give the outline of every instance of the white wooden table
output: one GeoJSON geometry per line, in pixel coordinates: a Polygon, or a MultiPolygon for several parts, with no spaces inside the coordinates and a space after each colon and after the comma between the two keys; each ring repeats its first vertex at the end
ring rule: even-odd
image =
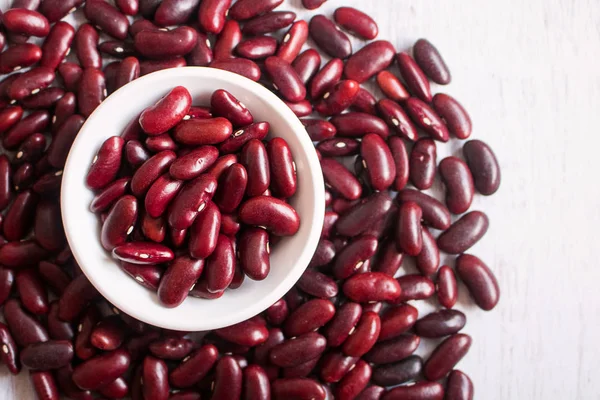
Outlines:
{"type": "MultiPolygon", "coordinates": [[[[429,0],[329,0],[318,12],[330,15],[337,6],[352,5],[367,12],[379,22],[380,38],[390,40],[400,49],[406,49],[420,37],[427,37],[438,47],[452,70],[453,84],[440,89],[458,98],[469,111],[474,123],[474,137],[484,140],[494,148],[502,167],[503,183],[496,196],[476,199],[473,208],[485,211],[491,219],[487,236],[470,251],[482,258],[497,274],[502,293],[498,307],[490,313],[479,310],[464,296],[459,307],[467,313],[468,321],[465,331],[473,336],[473,347],[458,367],[470,375],[475,385],[476,399],[499,400],[600,399],[600,347],[597,342],[600,337],[600,268],[595,258],[598,241],[595,228],[600,224],[599,145],[600,127],[600,8],[597,0],[473,0],[451,1],[429,0]]],[[[0,367],[0,399],[34,399],[26,372],[13,378],[0,367]]],[[[300,9],[300,0],[292,0],[291,5],[301,15],[313,14],[300,9]]],[[[453,145],[452,152],[459,153],[460,145],[453,145]]]]}

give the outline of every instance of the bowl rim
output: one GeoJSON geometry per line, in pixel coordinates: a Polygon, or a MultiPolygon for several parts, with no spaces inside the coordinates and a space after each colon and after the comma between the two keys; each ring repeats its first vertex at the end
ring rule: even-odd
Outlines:
{"type": "Polygon", "coordinates": [[[163,328],[189,331],[210,330],[232,325],[252,317],[263,311],[282,297],[293,287],[306,269],[319,242],[325,212],[324,182],[320,165],[315,148],[299,119],[281,99],[260,84],[240,75],[228,71],[205,67],[188,66],[157,71],[139,78],[118,89],[104,100],[85,121],[72,145],[63,169],[60,196],[60,205],[65,235],[74,258],[90,282],[106,300],[123,312],[146,323],[163,328]],[[309,233],[300,254],[286,276],[274,286],[272,290],[240,312],[227,313],[219,316],[218,323],[212,323],[191,318],[176,321],[159,318],[148,312],[144,313],[144,307],[136,307],[136,301],[125,301],[126,297],[119,295],[97,283],[85,262],[86,258],[82,244],[84,239],[74,237],[71,228],[77,221],[66,212],[71,204],[76,201],[77,185],[83,185],[83,190],[90,190],[83,182],[79,182],[73,171],[81,167],[75,164],[73,154],[85,146],[86,131],[94,132],[89,128],[100,121],[98,115],[116,99],[128,93],[133,93],[142,86],[150,86],[153,82],[176,77],[198,78],[200,74],[203,79],[219,78],[224,79],[269,103],[278,114],[287,120],[292,127],[292,135],[296,136],[308,161],[306,171],[309,176],[306,180],[312,188],[309,195],[314,201],[313,219],[301,222],[310,225],[309,233]],[[301,261],[306,262],[302,267],[298,265],[301,261]]]}

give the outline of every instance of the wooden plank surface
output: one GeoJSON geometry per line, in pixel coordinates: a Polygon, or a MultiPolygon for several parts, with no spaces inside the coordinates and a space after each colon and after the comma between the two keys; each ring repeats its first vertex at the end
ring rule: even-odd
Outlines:
{"type": "MultiPolygon", "coordinates": [[[[600,385],[596,379],[600,368],[600,347],[596,345],[600,332],[599,280],[600,271],[595,258],[598,241],[595,228],[600,224],[600,198],[598,145],[600,132],[600,8],[597,0],[463,0],[459,2],[434,0],[330,0],[317,12],[306,12],[299,7],[300,0],[292,0],[292,8],[305,17],[317,13],[331,14],[337,6],[352,5],[367,12],[379,22],[381,39],[389,39],[400,49],[406,49],[420,37],[427,37],[439,48],[454,74],[452,85],[434,90],[447,92],[458,98],[469,111],[474,123],[474,136],[493,146],[502,166],[503,181],[500,191],[493,197],[477,197],[473,207],[484,211],[490,216],[490,228],[486,237],[471,250],[496,272],[503,292],[499,306],[491,313],[476,309],[465,295],[459,305],[468,314],[468,324],[464,331],[474,336],[472,349],[458,367],[472,376],[476,389],[476,399],[499,399],[600,399],[600,385]]],[[[13,378],[0,368],[0,399],[34,399],[26,372],[13,378]]],[[[460,154],[460,144],[452,144],[438,155],[460,154]]],[[[356,49],[363,44],[354,41],[356,49]]]]}

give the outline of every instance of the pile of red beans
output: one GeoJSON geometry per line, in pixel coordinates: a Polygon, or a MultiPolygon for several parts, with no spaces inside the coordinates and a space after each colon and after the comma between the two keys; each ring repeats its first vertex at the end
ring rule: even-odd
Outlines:
{"type": "Polygon", "coordinates": [[[159,300],[165,307],[176,307],[190,295],[207,299],[220,298],[227,288],[239,288],[246,275],[254,280],[265,280],[270,270],[270,234],[278,237],[294,235],[299,230],[300,218],[294,208],[284,201],[296,192],[297,183],[295,166],[290,148],[283,138],[269,138],[266,147],[262,141],[269,132],[269,122],[254,122],[251,112],[231,94],[223,89],[212,93],[209,107],[192,107],[192,96],[184,86],[175,88],[129,123],[122,136],[109,137],[102,145],[86,177],[87,186],[98,191],[91,204],[92,211],[101,214],[102,223],[101,238],[102,246],[120,260],[122,269],[144,286],[157,292],[159,300]],[[164,244],[168,230],[171,247],[164,244]],[[144,147],[139,140],[142,135],[147,136],[144,147]]]}
{"type": "MultiPolygon", "coordinates": [[[[467,317],[454,308],[458,293],[457,276],[479,308],[493,310],[500,297],[494,273],[478,257],[464,253],[485,234],[489,223],[485,213],[469,210],[475,193],[491,195],[500,187],[500,168],[492,151],[483,141],[469,140],[463,146],[464,161],[456,155],[437,162],[436,147],[445,141],[470,138],[472,127],[468,114],[454,97],[440,93],[432,95],[430,81],[443,85],[450,82],[450,72],[436,48],[424,38],[416,42],[411,54],[397,51],[389,41],[375,39],[379,31],[374,20],[356,9],[339,7],[332,18],[315,14],[308,23],[297,19],[294,12],[274,11],[283,0],[115,0],[116,6],[99,0],[16,0],[2,18],[0,38],[0,116],[0,133],[5,154],[0,156],[0,209],[4,210],[0,256],[0,302],[6,324],[0,323],[1,360],[14,375],[26,366],[39,398],[58,400],[60,393],[71,399],[114,398],[190,400],[195,399],[381,399],[456,400],[473,398],[473,385],[467,375],[453,368],[471,348],[471,337],[461,332],[467,317]],[[309,268],[291,291],[262,314],[234,326],[199,335],[154,328],[123,314],[102,299],[78,268],[64,239],[58,202],[62,170],[71,145],[83,122],[108,94],[143,74],[186,65],[197,65],[225,69],[258,81],[279,95],[303,121],[318,150],[327,187],[327,208],[321,241],[309,268]],[[423,192],[431,187],[439,171],[446,195],[442,201],[423,192]],[[414,352],[425,340],[440,344],[425,361],[414,352]],[[76,28],[61,19],[75,10],[89,21],[76,28]],[[415,301],[426,300],[440,309],[427,315],[419,315],[415,301]],[[440,251],[458,256],[453,266],[440,266],[440,251]],[[348,33],[367,40],[360,50],[353,49],[348,33]],[[384,96],[378,101],[369,89],[370,81],[375,81],[384,96]],[[310,35],[315,47],[302,51],[310,35]],[[321,55],[328,59],[321,68],[321,55]],[[451,215],[461,215],[453,224],[451,215]]],[[[164,142],[142,134],[133,145],[127,136],[115,139],[133,154],[143,146],[155,158],[164,142]]],[[[324,0],[302,0],[307,8],[317,8],[324,0]]],[[[219,232],[233,241],[223,222],[219,232]]],[[[135,195],[133,178],[126,189],[135,195]]]]}

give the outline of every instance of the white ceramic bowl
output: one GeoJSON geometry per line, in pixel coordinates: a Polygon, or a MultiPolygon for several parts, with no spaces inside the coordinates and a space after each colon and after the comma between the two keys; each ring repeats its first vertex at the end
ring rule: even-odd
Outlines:
{"type": "Polygon", "coordinates": [[[259,84],[236,74],[216,69],[197,67],[186,67],[160,71],[140,78],[126,85],[107,98],[86,121],[72,146],[63,174],[61,197],[61,207],[66,235],[73,254],[83,272],[103,296],[122,311],[146,323],[165,328],[187,331],[200,331],[220,328],[243,321],[263,311],[283,296],[297,281],[307,266],[318,244],[324,216],[324,185],[319,162],[312,143],[300,121],[279,98],[259,84]],[[178,84],[186,87],[192,95],[195,105],[208,105],[211,93],[220,88],[230,92],[247,106],[257,121],[265,120],[271,124],[270,135],[284,138],[289,144],[297,167],[298,189],[291,201],[301,218],[301,227],[296,235],[285,238],[271,249],[271,272],[265,280],[258,282],[246,278],[240,289],[228,290],[220,299],[208,300],[189,297],[178,307],[170,309],[161,306],[155,293],[143,287],[121,270],[118,264],[102,247],[99,240],[100,223],[97,216],[90,212],[89,207],[94,195],[86,186],[84,181],[91,162],[103,142],[111,136],[120,135],[124,127],[145,108],[153,104],[178,84]]]}

